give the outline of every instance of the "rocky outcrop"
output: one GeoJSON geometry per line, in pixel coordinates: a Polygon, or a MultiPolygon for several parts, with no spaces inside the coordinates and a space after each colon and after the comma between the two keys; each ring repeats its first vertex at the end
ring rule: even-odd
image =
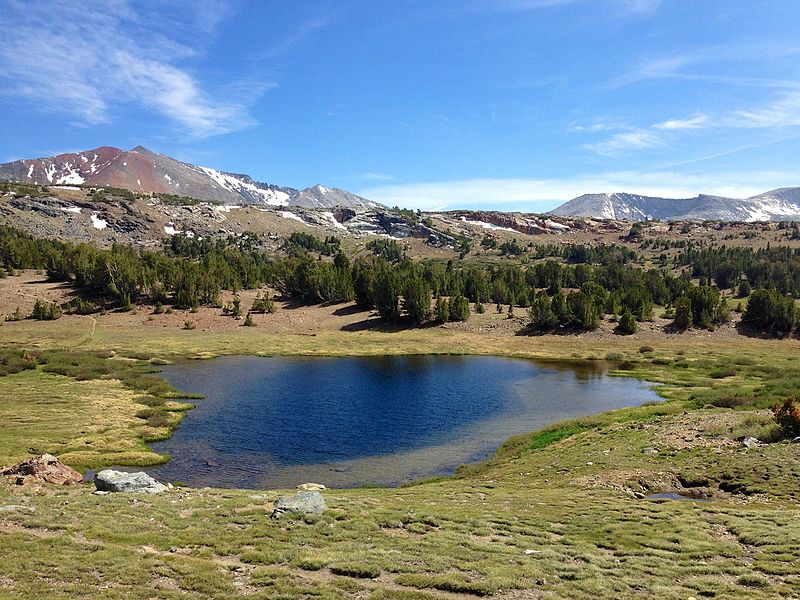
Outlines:
{"type": "Polygon", "coordinates": [[[274,508],[273,517],[279,516],[286,513],[311,514],[322,514],[327,508],[324,498],[318,491],[305,491],[292,496],[282,496],[277,498],[274,503],[274,508]]]}
{"type": "Polygon", "coordinates": [[[297,486],[297,489],[304,491],[318,491],[325,490],[326,486],[322,484],[316,483],[304,483],[297,486]]]}
{"type": "Polygon", "coordinates": [[[140,493],[157,494],[168,490],[167,486],[162,484],[143,472],[128,473],[109,469],[106,469],[96,474],[94,478],[94,482],[98,491],[129,493],[140,493]]]}
{"type": "Polygon", "coordinates": [[[570,230],[570,226],[557,222],[550,218],[541,218],[537,216],[493,211],[451,211],[448,215],[458,220],[471,224],[485,224],[487,230],[496,229],[512,230],[523,234],[534,235],[565,232],[570,230]]]}
{"type": "Polygon", "coordinates": [[[46,482],[59,485],[71,485],[80,483],[83,478],[79,472],[62,463],[54,456],[50,454],[44,454],[0,470],[0,474],[7,477],[10,482],[16,485],[28,485],[46,482]]]}

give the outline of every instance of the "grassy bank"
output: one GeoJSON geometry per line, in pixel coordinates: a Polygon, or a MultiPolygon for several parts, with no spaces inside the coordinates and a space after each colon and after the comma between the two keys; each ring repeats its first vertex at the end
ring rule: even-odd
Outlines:
{"type": "Polygon", "coordinates": [[[0,440],[0,464],[11,464],[29,456],[46,452],[59,456],[62,461],[78,469],[106,465],[151,465],[165,462],[168,458],[152,451],[146,443],[169,437],[191,404],[174,400],[181,395],[162,379],[154,375],[155,369],[146,361],[117,357],[107,353],[45,351],[41,352],[0,351],[0,373],[4,374],[0,379],[0,419],[5,424],[0,440]]]}

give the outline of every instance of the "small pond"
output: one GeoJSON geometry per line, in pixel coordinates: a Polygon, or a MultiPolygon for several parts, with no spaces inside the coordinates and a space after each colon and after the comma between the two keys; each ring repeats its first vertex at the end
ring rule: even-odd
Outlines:
{"type": "Polygon", "coordinates": [[[169,440],[153,444],[154,450],[171,455],[170,462],[147,470],[158,479],[198,486],[261,488],[291,487],[309,481],[336,487],[371,485],[396,485],[409,480],[452,473],[459,464],[486,459],[506,438],[562,420],[660,400],[647,382],[607,376],[607,365],[593,364],[581,366],[482,356],[435,356],[318,358],[232,356],[206,361],[184,361],[164,368],[163,376],[181,391],[205,394],[169,440]]]}

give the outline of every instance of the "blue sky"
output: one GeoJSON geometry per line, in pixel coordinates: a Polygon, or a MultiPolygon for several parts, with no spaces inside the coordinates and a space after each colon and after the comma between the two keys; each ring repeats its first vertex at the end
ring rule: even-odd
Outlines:
{"type": "Polygon", "coordinates": [[[622,191],[682,197],[703,193],[744,196],[800,182],[800,6],[795,0],[400,0],[196,1],[111,0],[90,6],[72,1],[24,2],[0,0],[5,28],[0,51],[0,162],[110,145],[128,149],[140,144],[185,161],[250,175],[262,181],[301,188],[323,182],[393,205],[427,209],[464,207],[543,211],[582,193],[622,191]]]}

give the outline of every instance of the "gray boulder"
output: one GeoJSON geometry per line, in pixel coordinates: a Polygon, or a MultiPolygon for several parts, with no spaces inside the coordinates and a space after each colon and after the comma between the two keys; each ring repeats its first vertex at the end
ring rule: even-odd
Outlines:
{"type": "Polygon", "coordinates": [[[278,516],[287,513],[316,514],[322,514],[327,508],[324,498],[318,491],[305,491],[292,496],[282,496],[277,498],[274,503],[274,509],[273,516],[278,516]]]}
{"type": "Polygon", "coordinates": [[[106,469],[95,474],[94,480],[97,490],[101,491],[131,493],[142,493],[155,494],[167,491],[168,488],[143,472],[138,472],[132,473],[106,469]]]}
{"type": "Polygon", "coordinates": [[[759,440],[751,436],[747,436],[741,442],[743,446],[749,449],[757,447],[759,444],[759,440]]]}

